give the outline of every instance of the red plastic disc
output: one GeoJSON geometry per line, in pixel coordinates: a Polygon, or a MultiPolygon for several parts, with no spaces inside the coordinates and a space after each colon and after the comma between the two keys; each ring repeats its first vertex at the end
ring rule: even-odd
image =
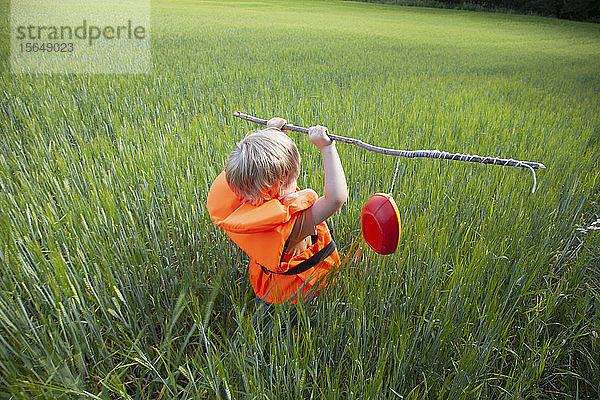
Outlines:
{"type": "Polygon", "coordinates": [[[399,212],[394,200],[390,195],[382,193],[376,193],[369,198],[362,209],[361,216],[361,228],[363,237],[367,243],[375,252],[385,255],[394,253],[397,247],[400,236],[400,221],[399,212]]]}

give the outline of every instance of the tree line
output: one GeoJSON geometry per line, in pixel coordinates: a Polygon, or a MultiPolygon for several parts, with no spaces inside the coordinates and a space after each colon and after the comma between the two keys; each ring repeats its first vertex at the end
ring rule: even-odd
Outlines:
{"type": "Polygon", "coordinates": [[[574,20],[596,22],[600,22],[600,0],[355,0],[358,1],[405,5],[432,7],[464,9],[478,11],[490,11],[513,12],[546,16],[551,16],[559,18],[574,20]]]}

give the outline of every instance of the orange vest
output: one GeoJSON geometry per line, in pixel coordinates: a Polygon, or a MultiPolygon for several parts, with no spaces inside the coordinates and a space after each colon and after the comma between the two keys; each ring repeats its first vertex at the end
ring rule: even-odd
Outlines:
{"type": "Polygon", "coordinates": [[[318,225],[316,238],[312,236],[313,242],[305,251],[293,257],[285,253],[288,240],[299,212],[312,206],[317,198],[317,194],[309,189],[298,191],[282,201],[275,199],[269,200],[258,206],[240,202],[228,185],[224,170],[215,180],[208,194],[207,207],[211,220],[227,234],[250,258],[249,271],[250,281],[256,295],[268,303],[282,303],[289,299],[293,305],[299,297],[314,294],[323,287],[325,276],[334,265],[339,265],[340,259],[328,228],[325,221],[318,225]]]}

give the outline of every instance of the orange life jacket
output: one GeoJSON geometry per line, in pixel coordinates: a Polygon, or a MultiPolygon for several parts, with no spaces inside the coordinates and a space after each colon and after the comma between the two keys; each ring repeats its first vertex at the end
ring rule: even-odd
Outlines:
{"type": "Polygon", "coordinates": [[[322,222],[317,227],[317,235],[311,237],[313,243],[306,250],[292,257],[286,253],[288,240],[299,212],[313,206],[318,195],[310,189],[298,191],[284,200],[271,199],[258,206],[240,202],[228,185],[224,170],[215,180],[208,194],[207,207],[211,220],[227,234],[250,258],[249,271],[250,281],[256,295],[268,303],[282,303],[288,300],[293,304],[301,297],[318,293],[325,282],[324,276],[334,265],[339,265],[340,259],[326,223],[322,222]]]}

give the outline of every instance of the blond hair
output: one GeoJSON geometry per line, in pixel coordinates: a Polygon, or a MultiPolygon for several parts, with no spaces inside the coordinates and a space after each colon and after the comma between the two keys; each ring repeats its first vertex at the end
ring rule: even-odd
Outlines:
{"type": "Polygon", "coordinates": [[[231,188],[240,199],[253,205],[258,205],[265,201],[279,196],[279,190],[289,185],[293,180],[298,178],[300,167],[300,158],[298,150],[295,144],[287,135],[280,131],[268,128],[249,134],[238,143],[229,156],[225,167],[226,179],[231,188]]]}

